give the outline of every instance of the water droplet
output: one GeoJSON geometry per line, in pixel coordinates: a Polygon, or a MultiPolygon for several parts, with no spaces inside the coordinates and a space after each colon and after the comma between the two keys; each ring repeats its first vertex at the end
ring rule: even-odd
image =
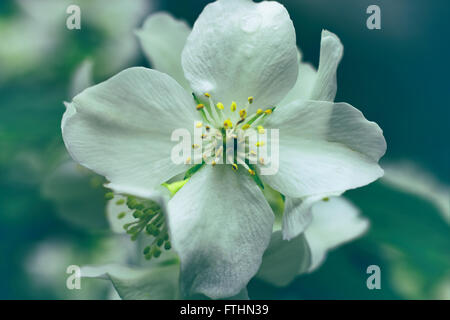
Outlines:
{"type": "Polygon", "coordinates": [[[250,33],[256,32],[260,27],[262,20],[261,16],[256,14],[252,15],[250,15],[244,16],[241,20],[240,26],[243,31],[250,33]]]}

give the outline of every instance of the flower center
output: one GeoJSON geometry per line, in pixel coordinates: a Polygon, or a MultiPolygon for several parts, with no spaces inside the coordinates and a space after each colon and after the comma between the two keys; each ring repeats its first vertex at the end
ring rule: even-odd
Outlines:
{"type": "MultiPolygon", "coordinates": [[[[229,164],[236,172],[241,165],[254,177],[255,173],[252,164],[258,163],[265,164],[265,159],[267,152],[266,147],[267,143],[266,132],[263,126],[264,121],[272,112],[274,108],[264,110],[258,109],[250,115],[250,107],[254,101],[254,97],[249,97],[245,107],[239,109],[236,102],[233,101],[229,107],[230,112],[227,112],[223,103],[214,101],[212,96],[207,92],[203,95],[208,99],[208,103],[203,104],[196,99],[198,103],[196,109],[200,112],[205,123],[201,122],[197,122],[195,126],[198,134],[201,134],[201,144],[194,143],[192,147],[194,150],[194,160],[201,156],[202,162],[213,165],[225,163],[229,164]]],[[[191,163],[192,159],[189,157],[186,161],[187,164],[191,163]]]]}

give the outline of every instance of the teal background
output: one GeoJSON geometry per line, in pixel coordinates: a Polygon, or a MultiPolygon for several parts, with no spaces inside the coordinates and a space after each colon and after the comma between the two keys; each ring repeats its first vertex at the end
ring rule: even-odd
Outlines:
{"type": "MultiPolygon", "coordinates": [[[[344,44],[344,58],[338,70],[338,92],[336,101],[346,101],[360,109],[367,118],[378,123],[383,130],[388,144],[388,151],[383,161],[409,160],[423,168],[444,184],[450,185],[449,121],[450,117],[449,58],[450,54],[448,36],[450,3],[446,1],[287,0],[281,2],[287,7],[297,31],[297,42],[307,60],[317,67],[318,61],[321,29],[327,29],[337,34],[344,44]],[[371,3],[381,7],[382,30],[368,30],[365,25],[368,15],[364,12],[371,3]]],[[[42,242],[64,244],[68,264],[82,264],[96,262],[107,250],[104,244],[112,238],[104,223],[88,228],[75,224],[62,215],[55,201],[43,195],[42,184],[65,156],[60,131],[60,122],[64,109],[62,102],[69,99],[69,83],[75,68],[87,57],[95,58],[95,49],[105,41],[106,35],[86,24],[81,31],[69,31],[61,24],[64,40],[60,46],[31,69],[0,81],[0,299],[50,299],[107,298],[108,286],[104,283],[93,282],[82,292],[69,292],[65,287],[65,269],[57,269],[49,281],[36,281],[36,275],[29,271],[29,261],[42,242]]],[[[429,201],[377,182],[369,186],[345,193],[371,221],[371,229],[365,236],[330,253],[324,265],[315,273],[300,277],[286,288],[276,288],[258,281],[252,281],[249,286],[250,297],[264,299],[434,299],[436,287],[449,277],[450,269],[449,250],[450,246],[449,227],[429,201]],[[382,290],[368,290],[366,286],[366,267],[372,264],[380,265],[382,272],[382,290]]],[[[160,10],[168,11],[192,24],[208,1],[185,0],[181,1],[162,1],[155,5],[160,10]]],[[[20,9],[13,1],[0,1],[0,28],[19,15],[20,9]]],[[[96,68],[95,81],[102,81],[118,71],[96,68]]],[[[130,64],[149,66],[141,51],[130,64]]],[[[92,207],[104,205],[104,200],[100,197],[91,200],[92,207]]],[[[54,261],[47,260],[48,269],[54,261]]],[[[23,34],[23,41],[31,41],[23,34]]]]}

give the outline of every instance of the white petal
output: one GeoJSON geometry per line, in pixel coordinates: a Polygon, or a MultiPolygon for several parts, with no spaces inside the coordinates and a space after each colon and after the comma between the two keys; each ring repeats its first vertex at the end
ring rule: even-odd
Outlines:
{"type": "Polygon", "coordinates": [[[272,212],[261,191],[254,181],[244,172],[234,172],[229,166],[219,165],[215,167],[207,166],[196,173],[182,189],[178,191],[169,203],[169,225],[171,233],[171,241],[181,260],[181,289],[187,297],[202,294],[214,299],[233,296],[239,293],[256,273],[260,265],[263,253],[269,243],[274,218],[272,212]]]}
{"type": "Polygon", "coordinates": [[[185,89],[190,90],[181,65],[181,54],[191,29],[184,21],[177,20],[167,13],[157,13],[148,17],[141,29],[136,31],[138,37],[145,53],[151,63],[153,68],[169,75],[179,82],[185,89]]]}
{"type": "Polygon", "coordinates": [[[285,8],[275,1],[255,3],[249,0],[219,0],[206,6],[194,25],[193,30],[187,41],[186,46],[182,54],[182,63],[186,76],[197,96],[209,92],[215,100],[223,103],[228,107],[233,100],[237,102],[238,106],[244,107],[249,96],[254,96],[254,105],[263,108],[272,106],[278,103],[294,85],[297,78],[298,70],[295,31],[291,20],[285,8]]]}
{"type": "Polygon", "coordinates": [[[188,169],[186,165],[175,165],[171,160],[171,150],[176,143],[171,141],[172,130],[179,128],[193,128],[196,117],[195,103],[190,95],[170,77],[157,71],[143,68],[130,68],[100,84],[85,90],[74,98],[73,102],[68,105],[62,121],[62,133],[67,148],[72,157],[81,164],[104,176],[110,181],[118,185],[146,189],[153,189],[173,176],[188,169]]]}
{"type": "Polygon", "coordinates": [[[320,56],[318,72],[310,98],[311,100],[334,101],[336,94],[337,88],[336,71],[343,54],[343,46],[338,37],[334,34],[326,30],[322,30],[322,34],[320,56]]]}
{"type": "Polygon", "coordinates": [[[86,266],[81,269],[81,276],[85,278],[97,278],[109,280],[113,283],[114,287],[121,298],[125,300],[153,300],[176,299],[178,295],[178,278],[179,266],[176,264],[165,266],[156,266],[149,268],[132,268],[114,264],[99,266],[86,266]]]}
{"type": "Polygon", "coordinates": [[[285,286],[292,282],[296,276],[307,271],[311,264],[311,253],[307,242],[303,234],[289,241],[283,240],[280,230],[273,233],[269,246],[264,254],[262,263],[257,275],[257,277],[276,286],[285,286]]]}
{"type": "Polygon", "coordinates": [[[322,32],[320,58],[318,72],[310,64],[299,61],[299,72],[296,84],[279,105],[284,106],[296,100],[309,100],[330,101],[334,101],[337,89],[336,72],[343,55],[343,47],[338,37],[329,31],[323,30],[322,32]]]}
{"type": "Polygon", "coordinates": [[[306,238],[310,247],[312,255],[312,264],[309,271],[315,270],[322,262],[325,258],[327,251],[361,236],[369,228],[369,221],[361,216],[358,209],[349,201],[342,197],[333,197],[328,200],[317,203],[313,208],[313,221],[309,227],[305,232],[306,238]]]}
{"type": "Polygon", "coordinates": [[[279,105],[281,107],[282,107],[296,100],[309,100],[311,96],[314,85],[317,78],[317,72],[311,64],[307,63],[303,63],[299,62],[299,71],[297,80],[295,85],[279,105]]]}
{"type": "Polygon", "coordinates": [[[301,198],[296,198],[286,197],[285,202],[285,208],[284,208],[282,225],[283,239],[285,240],[289,240],[296,237],[300,234],[305,231],[312,221],[312,213],[311,209],[314,204],[319,201],[330,196],[340,195],[341,192],[333,194],[325,194],[312,196],[301,198]]]}
{"type": "Polygon", "coordinates": [[[345,103],[336,103],[313,101],[296,101],[288,105],[277,108],[266,123],[266,127],[279,129],[279,171],[273,175],[263,175],[262,179],[276,190],[287,196],[298,198],[308,196],[338,192],[366,185],[383,175],[383,171],[378,164],[378,160],[384,153],[386,149],[386,144],[381,130],[376,123],[367,121],[360,111],[345,103]]]}

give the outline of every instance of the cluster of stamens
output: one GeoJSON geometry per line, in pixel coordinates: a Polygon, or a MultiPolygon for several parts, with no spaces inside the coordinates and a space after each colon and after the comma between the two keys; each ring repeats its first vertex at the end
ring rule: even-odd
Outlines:
{"type": "MultiPolygon", "coordinates": [[[[117,219],[123,219],[127,214],[131,214],[135,220],[122,226],[131,237],[134,242],[143,231],[154,238],[152,243],[144,248],[143,253],[148,260],[154,257],[156,258],[160,256],[162,252],[162,247],[166,250],[170,250],[171,246],[164,215],[160,207],[156,202],[149,200],[144,200],[129,196],[125,199],[116,200],[116,205],[121,205],[126,204],[130,211],[131,212],[122,212],[118,214],[117,219]]],[[[105,197],[111,198],[112,193],[108,193],[105,197]]]]}
{"type": "Polygon", "coordinates": [[[237,171],[240,164],[253,176],[255,172],[251,165],[257,163],[266,164],[265,156],[259,156],[258,149],[263,149],[266,145],[264,123],[266,117],[272,113],[273,107],[265,110],[258,109],[253,114],[249,114],[249,108],[254,101],[254,97],[249,97],[245,107],[238,110],[238,104],[233,101],[229,107],[232,115],[237,112],[239,117],[235,116],[230,118],[236,119],[234,123],[226,114],[224,104],[220,102],[215,103],[212,97],[208,92],[203,95],[208,101],[208,103],[202,103],[197,99],[198,104],[196,108],[201,114],[206,124],[200,121],[196,123],[195,128],[201,131],[201,151],[199,144],[195,143],[191,146],[194,151],[194,159],[189,157],[185,160],[188,165],[194,160],[198,163],[198,157],[201,156],[201,161],[214,166],[220,163],[224,163],[231,164],[233,170],[237,171]],[[249,137],[253,137],[254,144],[248,144],[249,137]]]}

